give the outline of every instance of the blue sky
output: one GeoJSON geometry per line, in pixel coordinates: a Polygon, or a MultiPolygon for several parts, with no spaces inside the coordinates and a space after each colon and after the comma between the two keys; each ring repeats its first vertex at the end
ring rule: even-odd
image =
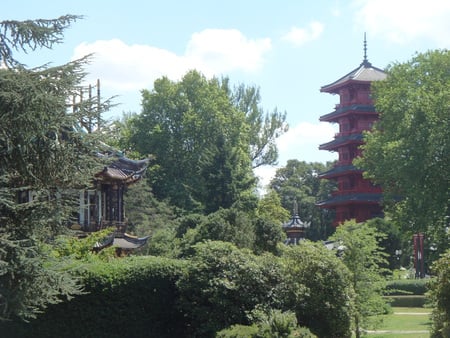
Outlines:
{"type": "MultiPolygon", "coordinates": [[[[336,154],[318,150],[319,145],[332,139],[337,127],[320,121],[319,117],[330,112],[338,101],[337,97],[319,91],[321,86],[331,83],[358,66],[363,58],[363,36],[367,34],[368,60],[381,69],[393,62],[406,62],[417,52],[450,47],[450,1],[446,0],[319,0],[313,1],[291,0],[230,0],[226,1],[202,0],[180,1],[127,0],[82,0],[72,1],[58,0],[17,0],[1,3],[0,20],[20,20],[57,17],[66,14],[84,15],[84,19],[77,21],[66,31],[64,43],[49,50],[41,50],[24,55],[16,54],[17,58],[30,66],[35,66],[50,62],[55,66],[90,53],[96,54],[87,70],[89,74],[87,79],[91,84],[100,78],[103,97],[117,95],[115,102],[121,104],[104,117],[109,119],[122,117],[123,112],[140,112],[140,89],[151,89],[154,80],[164,75],[177,81],[190,69],[196,68],[206,76],[228,76],[233,84],[243,83],[260,87],[263,109],[286,111],[290,131],[277,141],[280,152],[279,166],[285,165],[288,159],[325,162],[336,158],[336,154]]],[[[265,184],[276,168],[267,167],[258,171],[265,184]]]]}

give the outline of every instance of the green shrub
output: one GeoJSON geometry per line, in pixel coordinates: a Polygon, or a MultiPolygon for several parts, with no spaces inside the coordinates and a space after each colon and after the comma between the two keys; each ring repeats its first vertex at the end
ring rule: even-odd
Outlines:
{"type": "Polygon", "coordinates": [[[335,253],[318,244],[303,240],[299,245],[286,248],[281,257],[284,269],[284,281],[286,285],[286,290],[284,303],[285,309],[295,312],[300,326],[309,328],[311,332],[320,337],[335,338],[351,337],[351,327],[354,310],[354,291],[351,285],[349,271],[340,259],[336,257],[335,253]]]}
{"type": "Polygon", "coordinates": [[[183,270],[185,265],[184,261],[140,256],[112,260],[108,263],[97,262],[93,264],[85,264],[80,272],[88,293],[65,302],[49,307],[47,311],[36,319],[28,323],[18,322],[0,325],[1,332],[7,337],[13,338],[20,337],[80,337],[86,338],[117,337],[174,337],[181,336],[184,329],[184,323],[182,315],[177,311],[175,306],[178,296],[175,284],[183,270]]]}
{"type": "Polygon", "coordinates": [[[396,296],[390,296],[388,297],[390,301],[391,306],[396,307],[424,307],[427,301],[427,297],[420,295],[400,295],[396,296]]]}
{"type": "Polygon", "coordinates": [[[450,249],[438,260],[433,264],[432,269],[435,276],[429,282],[429,295],[432,301],[433,308],[432,317],[432,323],[431,338],[445,338],[450,337],[450,249]]]}
{"type": "Polygon", "coordinates": [[[241,250],[231,243],[216,241],[208,241],[194,245],[195,252],[185,273],[180,279],[177,284],[180,294],[180,308],[191,325],[190,335],[196,337],[212,337],[216,332],[233,325],[239,324],[248,325],[247,312],[252,310],[258,305],[262,305],[268,308],[279,305],[280,301],[279,285],[283,285],[282,278],[281,265],[275,256],[268,254],[256,257],[250,250],[241,250]]]}
{"type": "Polygon", "coordinates": [[[229,328],[220,331],[216,334],[215,338],[273,338],[278,337],[295,338],[315,338],[316,336],[307,328],[298,327],[295,313],[289,311],[285,312],[278,310],[269,310],[268,313],[260,310],[256,310],[252,312],[251,318],[255,322],[251,325],[234,325],[229,328]]]}
{"type": "Polygon", "coordinates": [[[427,279],[404,279],[400,280],[391,280],[387,282],[386,289],[386,295],[425,295],[427,288],[427,279]]]}
{"type": "Polygon", "coordinates": [[[248,338],[257,337],[258,331],[258,327],[255,325],[244,325],[236,324],[238,325],[233,325],[230,327],[217,332],[216,337],[217,338],[248,338]]]}

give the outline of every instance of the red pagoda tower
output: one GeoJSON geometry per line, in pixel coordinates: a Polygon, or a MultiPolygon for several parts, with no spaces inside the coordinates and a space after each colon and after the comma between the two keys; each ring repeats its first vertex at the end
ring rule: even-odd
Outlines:
{"type": "Polygon", "coordinates": [[[334,227],[347,220],[354,219],[359,222],[382,215],[380,203],[382,192],[380,187],[373,185],[370,181],[363,179],[361,170],[357,169],[352,163],[353,159],[361,155],[359,146],[363,144],[362,132],[370,129],[373,123],[377,120],[379,115],[376,111],[371,96],[371,82],[386,79],[386,73],[382,70],[371,65],[367,58],[367,48],[366,39],[364,39],[364,58],[360,66],[331,84],[321,87],[320,92],[340,95],[340,102],[336,106],[334,111],[320,117],[320,121],[338,123],[339,131],[331,142],[320,145],[318,149],[338,152],[338,161],[332,169],[320,174],[320,178],[335,180],[339,189],[333,192],[329,199],[317,203],[319,207],[335,210],[334,227]]]}

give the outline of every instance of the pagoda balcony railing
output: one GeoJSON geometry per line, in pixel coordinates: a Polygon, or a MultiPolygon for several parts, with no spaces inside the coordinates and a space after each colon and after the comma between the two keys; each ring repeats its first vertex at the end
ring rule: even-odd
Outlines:
{"type": "Polygon", "coordinates": [[[360,134],[365,130],[363,129],[351,129],[353,130],[343,132],[339,132],[334,135],[335,138],[347,136],[355,134],[360,134]]]}
{"type": "Polygon", "coordinates": [[[352,159],[346,160],[340,160],[336,163],[335,167],[337,167],[351,165],[353,164],[353,157],[352,159]]]}
{"type": "Polygon", "coordinates": [[[364,193],[362,194],[371,193],[375,193],[373,194],[381,193],[381,189],[377,187],[366,187],[362,188],[359,188],[342,190],[338,190],[331,192],[331,194],[333,197],[338,196],[354,194],[359,194],[364,193]]]}

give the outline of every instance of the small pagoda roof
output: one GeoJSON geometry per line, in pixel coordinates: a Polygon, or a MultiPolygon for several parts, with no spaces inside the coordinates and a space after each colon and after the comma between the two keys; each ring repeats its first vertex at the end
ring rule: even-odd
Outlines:
{"type": "Polygon", "coordinates": [[[298,214],[298,205],[296,200],[295,199],[293,209],[292,218],[287,222],[282,225],[282,228],[286,231],[294,231],[297,229],[304,229],[309,227],[311,223],[307,222],[303,222],[300,218],[298,214]]]}
{"type": "Polygon", "coordinates": [[[331,150],[335,149],[339,146],[350,143],[361,143],[363,140],[363,136],[360,132],[356,134],[352,134],[343,136],[340,136],[329,142],[324,144],[321,144],[319,147],[320,150],[331,150]]]}
{"type": "Polygon", "coordinates": [[[318,202],[316,205],[320,207],[327,207],[335,205],[345,204],[378,204],[382,199],[382,193],[354,193],[352,194],[348,194],[338,195],[326,200],[318,202]]]}
{"type": "Polygon", "coordinates": [[[359,173],[363,170],[357,169],[354,165],[351,164],[349,165],[336,166],[329,170],[325,172],[319,174],[320,179],[321,178],[328,178],[332,177],[339,176],[345,173],[352,172],[359,173]]]}
{"type": "Polygon", "coordinates": [[[353,114],[357,113],[362,114],[378,114],[375,109],[375,105],[367,105],[356,104],[348,106],[340,107],[328,114],[322,115],[319,119],[320,121],[325,122],[331,122],[336,120],[341,117],[349,114],[353,114]]]}

